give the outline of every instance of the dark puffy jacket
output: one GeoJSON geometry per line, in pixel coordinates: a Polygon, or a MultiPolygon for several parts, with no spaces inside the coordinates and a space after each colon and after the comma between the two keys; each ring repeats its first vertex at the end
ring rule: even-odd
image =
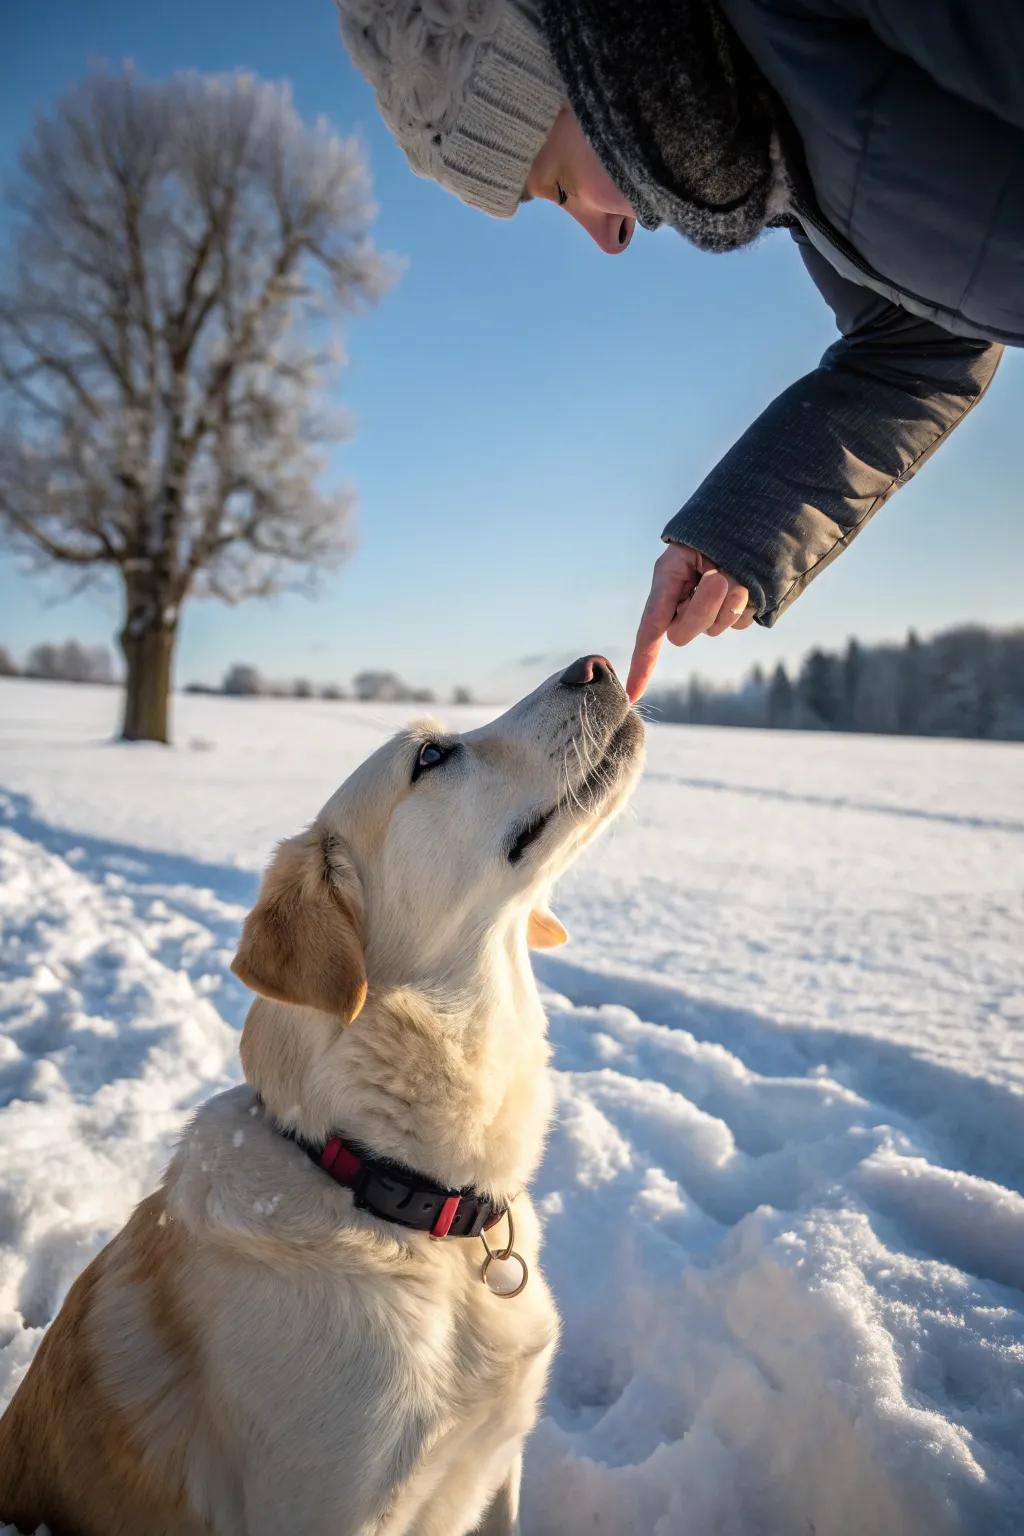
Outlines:
{"type": "Polygon", "coordinates": [[[893,491],[908,480],[983,394],[1001,357],[1000,341],[1024,345],[1024,5],[983,0],[719,0],[726,17],[781,99],[793,124],[783,152],[796,189],[797,239],[805,265],[835,314],[842,335],[817,366],[769,406],[666,527],[664,538],[693,545],[748,587],[761,624],[771,625],[823,566],[844,549],[893,491]]]}

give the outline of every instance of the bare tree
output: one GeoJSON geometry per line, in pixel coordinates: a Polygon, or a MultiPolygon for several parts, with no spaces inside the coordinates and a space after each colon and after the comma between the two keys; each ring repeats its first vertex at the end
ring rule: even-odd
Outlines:
{"type": "Polygon", "coordinates": [[[124,582],[125,616],[120,638],[127,664],[124,737],[165,740],[173,652],[182,603],[193,592],[234,602],[277,590],[289,569],[322,567],[348,551],[351,495],[318,490],[325,444],[344,435],[344,421],[317,408],[338,358],[321,341],[332,308],[379,296],[387,274],[366,236],[372,213],[363,161],[355,145],[298,119],[287,89],[248,77],[183,74],[155,84],[126,71],[89,76],[39,122],[23,153],[10,272],[0,288],[0,385],[6,398],[0,445],[0,523],[41,560],[61,562],[85,575],[113,566],[124,582]]]}

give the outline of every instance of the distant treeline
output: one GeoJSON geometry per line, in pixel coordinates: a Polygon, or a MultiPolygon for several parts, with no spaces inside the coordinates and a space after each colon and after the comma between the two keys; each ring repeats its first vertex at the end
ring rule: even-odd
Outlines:
{"type": "Polygon", "coordinates": [[[716,689],[696,678],[678,688],[651,691],[646,697],[656,719],[691,724],[782,729],[825,730],[1024,741],[1024,628],[998,633],[979,626],[965,626],[921,642],[912,630],[903,644],[863,645],[851,638],[843,654],[813,649],[793,675],[780,663],[769,676],[757,666],[742,685],[716,689]]]}
{"type": "MultiPolygon", "coordinates": [[[[195,682],[186,685],[186,693],[218,696],[346,700],[430,704],[438,701],[434,690],[409,686],[394,671],[366,670],[356,675],[348,688],[338,684],[316,684],[304,677],[283,681],[265,678],[255,666],[237,663],[229,668],[220,686],[195,682]]],[[[19,677],[62,682],[113,684],[119,680],[112,656],[107,647],[86,645],[73,639],[60,644],[44,643],[34,646],[19,666],[7,648],[0,644],[0,677],[19,677]]],[[[448,697],[453,704],[469,704],[474,701],[469,689],[455,686],[448,697]]]]}
{"type": "MultiPolygon", "coordinates": [[[[395,672],[380,670],[367,670],[355,675],[349,688],[336,684],[315,684],[304,678],[282,681],[267,679],[253,665],[235,663],[228,671],[219,687],[194,682],[186,686],[187,693],[222,695],[233,697],[255,697],[339,700],[352,699],[366,702],[435,703],[438,698],[433,690],[409,686],[395,672]]],[[[473,701],[468,688],[456,687],[451,694],[451,701],[456,704],[467,704],[473,701]]]]}
{"type": "MultiPolygon", "coordinates": [[[[696,677],[678,687],[651,690],[645,698],[656,720],[687,724],[782,729],[846,731],[1024,741],[1024,628],[1000,632],[967,625],[921,641],[912,630],[903,644],[864,645],[851,638],[842,654],[815,648],[793,672],[780,663],[770,675],[757,666],[740,686],[714,687],[696,677]]],[[[433,690],[410,686],[391,670],[366,670],[356,675],[348,687],[300,678],[282,682],[265,678],[254,665],[234,664],[219,686],[190,683],[185,692],[231,696],[432,704],[437,701],[433,690]]],[[[20,666],[0,644],[0,675],[109,685],[118,679],[110,650],[68,639],[64,644],[36,644],[20,666]]],[[[469,689],[456,686],[448,696],[455,705],[473,702],[469,689]]]]}
{"type": "Polygon", "coordinates": [[[33,647],[19,666],[6,647],[0,645],[0,677],[18,677],[69,682],[111,684],[118,680],[111,652],[104,645],[86,645],[72,638],[62,644],[40,643],[33,647]]]}

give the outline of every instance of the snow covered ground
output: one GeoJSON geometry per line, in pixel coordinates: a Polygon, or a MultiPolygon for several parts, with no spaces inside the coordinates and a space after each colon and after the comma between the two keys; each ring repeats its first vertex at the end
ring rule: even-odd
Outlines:
{"type": "MultiPolygon", "coordinates": [[[[531,1442],[526,1471],[524,1536],[1018,1536],[1024,1520],[1024,748],[998,745],[659,728],[632,812],[573,875],[555,904],[573,942],[536,960],[550,1014],[561,1107],[538,1189],[547,1221],[546,1262],[566,1329],[544,1420],[531,1442]]],[[[111,691],[9,682],[0,690],[0,1403],[12,1392],[73,1277],[153,1183],[189,1107],[237,1078],[236,1043],[247,997],[227,971],[238,926],[273,840],[297,829],[405,711],[313,702],[178,700],[175,750],[110,744],[119,700],[111,691]]],[[[449,710],[451,722],[479,720],[484,711],[449,710]]]]}

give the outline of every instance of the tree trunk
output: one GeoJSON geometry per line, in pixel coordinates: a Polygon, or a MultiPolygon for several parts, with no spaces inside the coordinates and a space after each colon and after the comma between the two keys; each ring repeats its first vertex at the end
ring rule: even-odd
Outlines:
{"type": "Polygon", "coordinates": [[[127,590],[126,621],[119,637],[126,663],[124,720],[122,739],[169,743],[169,701],[174,647],[176,639],[176,611],[130,583],[127,590]]]}

